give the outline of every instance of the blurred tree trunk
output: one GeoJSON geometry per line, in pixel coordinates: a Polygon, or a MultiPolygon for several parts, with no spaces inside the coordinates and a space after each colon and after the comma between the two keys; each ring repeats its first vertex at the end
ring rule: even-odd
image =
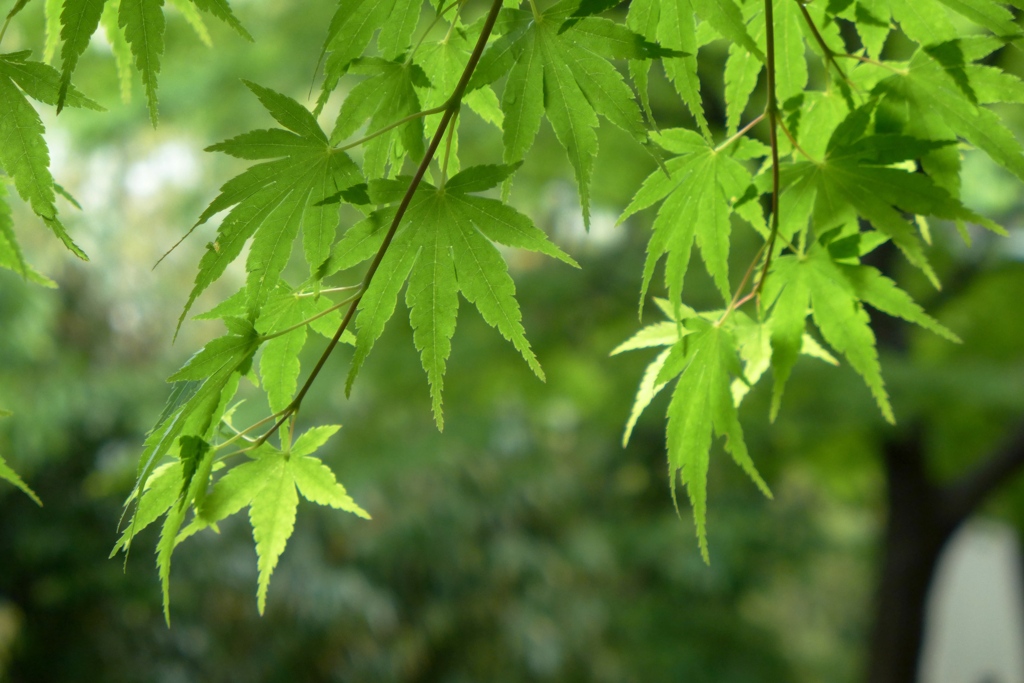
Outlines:
{"type": "Polygon", "coordinates": [[[940,554],[953,532],[997,488],[1008,481],[1024,467],[1024,423],[1017,426],[1010,439],[967,474],[945,484],[934,482],[929,476],[925,465],[922,432],[916,430],[903,439],[886,444],[883,454],[888,487],[888,517],[883,549],[883,560],[876,597],[874,622],[871,634],[866,681],[870,683],[917,683],[923,637],[926,600],[940,554]]]}

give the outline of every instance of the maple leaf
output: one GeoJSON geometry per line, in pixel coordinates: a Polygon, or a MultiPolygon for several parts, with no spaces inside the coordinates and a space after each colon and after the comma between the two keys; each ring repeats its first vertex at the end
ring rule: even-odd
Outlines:
{"type": "Polygon", "coordinates": [[[597,138],[598,114],[640,140],[645,139],[645,129],[633,93],[608,58],[647,59],[673,53],[662,49],[622,26],[608,20],[590,16],[567,22],[579,4],[565,0],[535,15],[528,11],[505,8],[499,21],[503,35],[486,51],[470,84],[471,90],[491,82],[508,72],[501,105],[505,117],[503,138],[506,164],[521,161],[532,146],[545,112],[559,141],[567,152],[577,180],[585,224],[589,226],[590,214],[589,184],[598,147],[597,138]]]}
{"type": "Polygon", "coordinates": [[[61,51],[62,67],[61,80],[57,103],[57,113],[62,110],[73,72],[81,55],[85,51],[91,37],[98,27],[103,9],[106,0],[65,0],[60,16],[60,37],[63,42],[61,51]]]}
{"type": "Polygon", "coordinates": [[[679,377],[668,410],[667,440],[672,494],[675,500],[676,476],[684,484],[692,506],[699,545],[705,562],[709,561],[706,532],[707,479],[713,435],[724,436],[726,449],[733,459],[767,497],[771,498],[771,492],[757,471],[746,448],[731,388],[733,377],[742,377],[735,339],[728,329],[699,317],[689,317],[681,322],[687,331],[670,349],[652,383],[654,387],[662,386],[675,377],[679,377]]]}
{"type": "MultiPolygon", "coordinates": [[[[363,58],[352,64],[351,73],[371,76],[350,90],[345,99],[330,137],[331,144],[337,144],[349,137],[369,119],[372,130],[382,130],[421,111],[420,101],[415,87],[428,88],[432,85],[421,67],[401,60],[392,61],[376,58],[363,58]]],[[[363,145],[364,153],[363,171],[367,177],[382,177],[389,165],[396,170],[401,166],[401,161],[405,155],[418,159],[424,154],[423,117],[414,117],[406,123],[368,141],[363,145]]]]}
{"type": "Polygon", "coordinates": [[[634,213],[663,200],[653,225],[653,234],[649,243],[641,293],[642,303],[658,262],[667,253],[665,278],[670,300],[679,302],[692,247],[695,241],[700,249],[705,265],[726,301],[730,298],[728,272],[731,226],[730,217],[737,199],[743,196],[751,181],[751,176],[744,166],[731,156],[731,150],[719,151],[698,133],[682,129],[671,129],[654,136],[655,141],[668,151],[680,154],[664,163],[668,174],[659,169],[654,171],[645,181],[619,219],[620,223],[634,213]]]}
{"type": "MultiPolygon", "coordinates": [[[[974,82],[984,77],[984,72],[969,68],[961,41],[952,41],[919,49],[902,69],[895,65],[898,72],[879,81],[872,91],[879,96],[878,132],[903,133],[930,140],[949,140],[961,137],[986,152],[995,162],[1024,180],[1024,150],[1013,134],[995,113],[981,105],[974,82]]],[[[955,192],[959,186],[959,158],[953,153],[942,160],[946,167],[940,176],[943,186],[955,192]]],[[[1005,79],[1000,90],[1012,92],[1012,77],[1005,79]]],[[[998,94],[986,101],[1002,101],[998,94]]],[[[925,158],[925,168],[931,170],[925,158]]]]}
{"type": "Polygon", "coordinates": [[[928,175],[893,166],[899,162],[916,159],[950,143],[891,134],[865,135],[874,105],[867,105],[852,112],[833,132],[823,161],[798,161],[784,170],[784,183],[790,186],[786,193],[793,204],[804,207],[805,213],[790,213],[787,220],[799,230],[805,229],[809,209],[817,234],[821,235],[838,226],[855,222],[857,217],[865,219],[894,242],[912,264],[919,268],[937,285],[938,281],[926,258],[920,238],[904,217],[903,212],[952,220],[965,220],[1002,233],[998,225],[970,210],[928,175]]]}
{"type": "MultiPolygon", "coordinates": [[[[176,460],[155,468],[148,479],[139,499],[131,524],[126,528],[110,553],[111,559],[130,543],[132,536],[139,533],[165,514],[179,498],[183,476],[183,466],[181,461],[176,460]]],[[[140,496],[137,491],[133,496],[140,496]]]]}
{"type": "MultiPolygon", "coordinates": [[[[637,422],[652,400],[677,376],[683,376],[675,390],[669,410],[670,430],[675,419],[676,434],[670,437],[670,467],[673,474],[681,472],[693,505],[701,551],[707,560],[705,524],[707,489],[708,456],[713,433],[728,436],[727,448],[736,462],[769,497],[768,489],[754,467],[743,442],[735,412],[744,396],[770,367],[769,327],[734,309],[723,322],[721,312],[699,313],[686,305],[655,297],[655,302],[669,320],[647,326],[611,351],[611,355],[648,348],[661,348],[644,371],[623,436],[625,447],[637,422]],[[721,322],[709,325],[709,317],[721,322]],[[699,349],[710,345],[716,348],[699,349]]],[[[836,365],[836,359],[805,334],[799,351],[836,365]]],[[[673,497],[675,493],[675,479],[673,475],[673,497]]]]}
{"type": "Polygon", "coordinates": [[[126,103],[131,101],[132,93],[133,59],[131,49],[118,22],[120,4],[121,0],[106,0],[100,19],[100,23],[111,49],[115,62],[120,92],[122,101],[126,103]]]}
{"type": "Polygon", "coordinates": [[[235,16],[227,0],[192,0],[195,6],[201,10],[210,14],[218,18],[229,26],[245,39],[251,42],[254,41],[252,37],[235,16]]]}
{"type": "Polygon", "coordinates": [[[881,373],[874,336],[863,302],[878,310],[919,325],[954,342],[960,341],[957,336],[925,313],[910,297],[876,269],[869,266],[836,263],[826,247],[816,242],[805,257],[783,256],[776,260],[765,290],[765,301],[774,302],[770,321],[772,353],[771,363],[775,379],[771,417],[778,413],[783,389],[805,338],[805,320],[809,312],[825,340],[848,360],[853,368],[864,378],[886,420],[893,424],[895,419],[881,373]]]}
{"type": "Polygon", "coordinates": [[[5,182],[0,181],[0,266],[13,271],[30,281],[48,288],[56,288],[56,283],[36,270],[29,264],[25,260],[15,234],[11,209],[7,201],[7,190],[5,182]]]}
{"type": "MultiPolygon", "coordinates": [[[[92,36],[102,23],[117,61],[122,94],[126,99],[130,89],[130,63],[133,57],[135,66],[141,75],[145,90],[152,124],[157,125],[157,84],[164,47],[165,20],[163,12],[163,0],[65,0],[58,16],[54,2],[47,2],[47,56],[56,49],[56,32],[51,24],[59,26],[59,36],[63,43],[61,50],[62,65],[59,91],[56,101],[58,115],[65,105],[73,73],[92,36]]],[[[226,0],[170,0],[193,26],[202,41],[209,45],[210,39],[197,9],[208,12],[225,22],[246,39],[253,40],[238,21],[226,0]]]]}
{"type": "Polygon", "coordinates": [[[328,258],[336,229],[337,208],[322,201],[342,187],[347,187],[362,179],[358,169],[345,152],[334,149],[310,112],[292,99],[254,83],[246,82],[267,110],[285,129],[254,130],[210,147],[208,151],[220,151],[243,159],[273,159],[251,167],[225,184],[218,195],[200,217],[197,226],[224,209],[230,209],[200,262],[195,284],[179,320],[179,327],[199,294],[222,275],[229,264],[237,258],[248,239],[252,240],[246,263],[247,315],[254,320],[275,287],[292,251],[292,243],[301,229],[304,254],[312,273],[328,258]]]}
{"type": "MultiPolygon", "coordinates": [[[[36,494],[8,464],[0,454],[0,480],[4,480],[13,485],[27,495],[38,505],[42,507],[42,502],[36,494]]],[[[8,411],[0,409],[0,418],[7,417],[12,414],[8,411]]]]}
{"type": "MultiPolygon", "coordinates": [[[[0,54],[0,132],[0,166],[11,177],[20,196],[29,203],[32,209],[75,255],[84,260],[88,260],[85,254],[73,241],[58,217],[55,202],[56,187],[49,169],[49,152],[44,137],[44,127],[39,115],[28,101],[27,96],[49,104],[59,99],[59,79],[56,71],[47,65],[27,60],[28,52],[0,54]]],[[[73,88],[66,95],[68,105],[100,109],[98,105],[73,88]]]]}
{"type": "MultiPolygon", "coordinates": [[[[228,334],[213,340],[188,360],[185,365],[169,378],[175,385],[164,411],[144,443],[135,486],[125,508],[145,491],[158,463],[166,456],[179,457],[183,448],[189,447],[189,436],[207,440],[237,389],[239,376],[247,373],[260,340],[251,323],[236,317],[225,320],[229,330],[228,334]]],[[[174,545],[168,546],[177,532],[173,522],[165,521],[166,541],[158,552],[158,564],[169,572],[170,555],[174,545]]],[[[192,480],[184,484],[186,491],[180,508],[185,508],[204,490],[202,478],[195,480],[193,469],[192,480]]],[[[138,525],[143,519],[137,506],[121,546],[128,552],[131,540],[139,531],[138,525]]],[[[178,526],[184,519],[176,517],[178,526]]]]}
{"type": "MultiPolygon", "coordinates": [[[[729,40],[737,51],[750,56],[759,66],[765,60],[764,54],[749,33],[739,7],[734,2],[719,2],[715,0],[634,0],[630,5],[627,23],[632,30],[676,53],[662,55],[666,73],[705,136],[710,139],[711,134],[704,112],[697,69],[698,35],[696,30],[700,18],[719,35],[729,40]]],[[[629,68],[645,102],[650,62],[632,60],[629,68]]]]}
{"type": "MultiPolygon", "coordinates": [[[[417,54],[417,62],[430,77],[430,88],[422,89],[419,95],[424,109],[433,109],[443,106],[454,91],[469,59],[473,47],[465,29],[457,22],[452,31],[442,40],[425,43],[417,54]]],[[[500,129],[504,128],[504,118],[498,98],[491,86],[482,86],[464,94],[463,103],[482,118],[500,129]]],[[[459,141],[458,128],[463,117],[458,117],[450,124],[449,133],[450,145],[449,172],[453,174],[459,171],[458,145],[459,141]]],[[[426,130],[435,130],[443,114],[439,113],[425,117],[423,125],[426,130]]]]}
{"type": "MultiPolygon", "coordinates": [[[[256,328],[267,340],[263,346],[259,367],[263,386],[271,410],[276,413],[284,409],[290,402],[295,394],[300,367],[299,354],[306,342],[309,327],[327,338],[332,338],[339,325],[341,316],[331,298],[324,294],[317,296],[292,291],[282,282],[277,292],[271,297],[256,324],[256,328]]],[[[347,329],[342,338],[345,343],[354,344],[356,338],[347,329]]]]}
{"type": "Polygon", "coordinates": [[[135,61],[136,68],[140,72],[147,98],[151,121],[155,128],[158,119],[157,100],[157,84],[161,58],[164,48],[164,38],[165,22],[162,8],[164,0],[120,0],[118,15],[118,26],[122,29],[135,61]]]}
{"type": "Polygon", "coordinates": [[[389,61],[394,60],[408,48],[420,17],[422,0],[340,0],[336,11],[331,20],[319,60],[324,63],[324,79],[315,112],[320,112],[344,75],[348,72],[353,61],[362,56],[372,39],[374,33],[380,28],[377,44],[383,58],[389,61]]]}
{"type": "MultiPolygon", "coordinates": [[[[367,520],[370,515],[354,502],[329,468],[311,455],[339,430],[338,425],[312,428],[300,436],[288,450],[281,451],[265,444],[251,454],[254,459],[230,469],[214,483],[212,490],[198,506],[197,514],[188,527],[174,538],[175,545],[199,530],[213,525],[247,507],[257,549],[259,574],[257,595],[259,612],[263,615],[270,577],[294,529],[299,493],[311,502],[349,512],[367,520]]],[[[147,512],[160,507],[166,499],[165,495],[160,501],[147,508],[147,512]]]]}
{"type": "MultiPolygon", "coordinates": [[[[414,332],[413,337],[430,382],[434,415],[439,428],[443,428],[441,405],[443,378],[455,328],[459,292],[478,309],[485,321],[512,343],[538,377],[544,376],[523,331],[514,285],[504,261],[492,242],[537,251],[577,266],[575,262],[557,247],[525,216],[498,201],[469,194],[490,189],[511,175],[518,166],[469,167],[447,181],[442,187],[421,184],[394,239],[383,258],[380,270],[359,302],[357,344],[348,383],[349,387],[395,308],[398,293],[408,279],[406,299],[414,332]]],[[[354,265],[374,253],[387,233],[384,222],[370,218],[349,230],[336,248],[337,267],[354,265]]],[[[368,187],[370,200],[382,204],[399,200],[408,183],[401,181],[371,181],[368,187]]]]}

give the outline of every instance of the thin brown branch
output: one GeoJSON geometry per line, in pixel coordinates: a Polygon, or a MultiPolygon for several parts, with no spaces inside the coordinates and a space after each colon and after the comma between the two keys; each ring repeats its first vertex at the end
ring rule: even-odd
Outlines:
{"type": "Polygon", "coordinates": [[[795,150],[797,151],[812,163],[818,163],[810,154],[805,151],[782,120],[778,121],[780,127],[795,150]]]}
{"type": "Polygon", "coordinates": [[[853,90],[860,90],[847,76],[836,60],[836,55],[827,44],[822,36],[804,4],[798,0],[794,0],[799,7],[802,14],[816,41],[823,52],[827,63],[832,65],[846,84],[853,90]]]}
{"type": "Polygon", "coordinates": [[[730,145],[737,141],[765,118],[766,113],[762,113],[716,147],[715,152],[719,152],[725,149],[730,145]]]}
{"type": "Polygon", "coordinates": [[[328,344],[306,381],[280,419],[262,436],[257,440],[257,445],[262,444],[298,411],[304,398],[351,322],[358,306],[379,267],[416,192],[445,135],[449,125],[458,111],[472,75],[479,62],[495,24],[502,5],[502,0],[493,0],[490,10],[484,21],[478,40],[456,87],[444,105],[444,112],[433,137],[399,205],[386,235],[367,271],[358,294],[353,298],[337,331],[328,344]]]}
{"type": "Polygon", "coordinates": [[[445,104],[437,107],[417,112],[404,117],[346,145],[337,148],[338,151],[346,151],[370,141],[377,137],[411,121],[422,118],[445,111],[445,104]]]}
{"type": "Polygon", "coordinates": [[[778,108],[776,96],[776,75],[774,33],[773,0],[765,0],[766,40],[767,102],[766,107],[769,123],[772,164],[772,194],[771,205],[772,221],[770,235],[767,245],[764,265],[755,292],[760,295],[772,261],[775,244],[779,229],[779,206],[780,182],[778,132],[778,108]]]}

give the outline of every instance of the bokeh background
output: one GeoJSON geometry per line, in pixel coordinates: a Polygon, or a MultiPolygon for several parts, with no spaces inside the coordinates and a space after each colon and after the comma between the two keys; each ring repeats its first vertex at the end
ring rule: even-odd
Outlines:
{"type": "MultiPolygon", "coordinates": [[[[110,111],[45,113],[55,176],[83,205],[62,204],[67,225],[92,262],[78,263],[19,205],[16,225],[30,260],[60,286],[47,290],[0,271],[0,405],[16,414],[0,423],[0,450],[45,501],[42,509],[9,486],[0,487],[0,680],[18,681],[644,681],[861,681],[886,512],[881,447],[915,430],[923,434],[930,473],[954,477],[992,450],[1024,415],[1024,244],[1022,187],[980,155],[965,149],[964,201],[1008,226],[1009,240],[978,233],[968,250],[948,225],[936,225],[932,257],[947,286],[939,293],[897,259],[886,260],[887,271],[966,342],[958,347],[879,316],[877,333],[900,427],[887,427],[854,372],[808,359],[798,363],[777,423],[767,423],[768,386],[756,387],[741,410],[750,450],[776,497],[768,502],[718,450],[710,471],[710,567],[701,562],[687,508],[677,514],[669,494],[664,439],[664,396],[653,403],[625,449],[620,438],[648,354],[607,354],[637,329],[639,278],[652,212],[615,227],[615,219],[654,162],[627,137],[603,123],[593,194],[598,209],[589,235],[582,227],[570,168],[547,123],[514,185],[513,201],[583,265],[582,270],[508,251],[528,333],[549,379],[540,384],[512,349],[467,306],[462,307],[446,384],[446,431],[438,434],[403,306],[378,343],[350,398],[343,395],[346,351],[332,358],[303,407],[300,424],[344,424],[323,455],[372,522],[303,503],[295,532],[271,584],[266,616],[256,615],[256,557],[244,515],[184,543],[174,555],[170,630],[164,623],[152,550],[157,532],[144,532],[128,560],[108,559],[142,442],[169,391],[163,379],[218,330],[216,322],[188,322],[175,344],[170,341],[200,254],[215,229],[207,225],[155,269],[151,268],[241,164],[200,150],[224,138],[271,122],[239,79],[247,78],[306,101],[332,3],[232,2],[257,41],[252,45],[212,22],[210,50],[170,7],[158,129],[150,127],[138,82],[131,103],[122,103],[109,47],[97,35],[77,72],[78,86],[110,111]]],[[[467,113],[462,142],[464,164],[500,159],[500,133],[467,113]]],[[[983,515],[1024,530],[1024,482],[1017,478],[986,504],[983,515]]],[[[711,118],[722,120],[723,45],[704,47],[702,85],[711,118]]],[[[10,27],[3,49],[42,48],[42,3],[35,3],[10,27]]],[[[656,67],[651,94],[662,126],[689,125],[682,107],[656,67]]],[[[689,303],[720,306],[700,267],[686,281],[689,303]]],[[[202,302],[207,308],[243,282],[233,270],[202,302]]],[[[759,245],[751,236],[735,248],[735,264],[746,263],[759,245]]],[[[258,392],[243,390],[242,414],[264,410],[258,392]]],[[[1014,70],[1022,57],[1008,48],[994,58],[1014,70]]],[[[1006,109],[1012,128],[1024,132],[1022,112],[1006,109]]],[[[314,342],[304,358],[307,369],[323,346],[314,342]]]]}

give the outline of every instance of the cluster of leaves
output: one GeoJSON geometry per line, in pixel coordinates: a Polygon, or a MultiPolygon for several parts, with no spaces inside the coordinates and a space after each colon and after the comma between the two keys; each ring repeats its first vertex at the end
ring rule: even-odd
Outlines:
{"type": "MultiPolygon", "coordinates": [[[[157,125],[157,83],[165,26],[161,0],[67,0],[63,3],[50,0],[45,5],[47,33],[43,61],[31,60],[31,51],[0,52],[0,171],[0,265],[41,286],[54,287],[55,283],[26,262],[14,229],[8,187],[12,184],[19,196],[77,258],[89,260],[69,234],[58,216],[57,194],[80,209],[75,199],[56,182],[50,171],[50,158],[42,119],[31,100],[54,107],[57,114],[66,106],[103,111],[101,106],[81,93],[71,82],[72,75],[93,34],[101,25],[116,57],[123,95],[130,95],[133,62],[140,74],[147,93],[153,125],[157,125]],[[61,70],[49,65],[60,45],[61,70]]],[[[181,12],[207,44],[210,38],[199,10],[208,12],[230,24],[247,37],[225,0],[172,0],[172,4],[181,12]]],[[[38,502],[36,496],[0,457],[0,477],[16,485],[38,502]]],[[[16,0],[0,29],[0,42],[12,20],[28,5],[28,0],[16,0]]]]}
{"type": "MultiPolygon", "coordinates": [[[[1001,229],[964,206],[959,196],[961,138],[1024,179],[1024,153],[987,103],[1024,101],[1024,82],[978,61],[1020,37],[1013,13],[994,0],[833,0],[805,5],[795,0],[633,0],[623,23],[601,16],[621,3],[615,0],[493,1],[486,15],[468,24],[465,0],[340,0],[321,52],[323,81],[313,111],[291,98],[251,82],[247,84],[279,127],[250,131],[208,148],[256,163],[224,185],[194,228],[227,211],[202,257],[179,326],[199,298],[248,247],[243,289],[201,317],[221,319],[227,329],[172,376],[173,395],[144,446],[129,524],[116,550],[128,549],[137,532],[164,516],[157,558],[166,604],[172,551],[185,538],[248,506],[259,560],[259,607],[263,609],[269,579],[293,527],[298,496],[366,516],[313,453],[337,427],[319,427],[293,439],[294,419],[323,362],[341,340],[354,346],[348,389],[392,315],[403,287],[416,347],[427,375],[437,426],[442,428],[442,390],[461,293],[543,379],[522,325],[514,285],[497,245],[537,251],[575,265],[530,219],[493,195],[507,191],[546,118],[573,168],[587,224],[600,116],[651,151],[660,166],[640,187],[621,219],[659,203],[640,287],[642,304],[661,262],[668,299],[657,302],[669,319],[645,328],[616,351],[665,346],[645,373],[625,437],[656,393],[676,379],[668,411],[667,441],[673,495],[679,475],[693,506],[700,548],[706,560],[706,482],[714,436],[726,436],[725,450],[765,493],[770,494],[745,446],[737,409],[747,391],[771,368],[774,380],[773,417],[792,369],[801,352],[836,364],[839,355],[863,376],[886,419],[893,420],[865,305],[957,340],[890,280],[861,260],[888,240],[937,285],[926,255],[932,218],[1001,229]],[[717,143],[702,105],[697,51],[713,41],[728,41],[726,141],[717,143]],[[459,169],[458,132],[462,104],[502,131],[503,163],[459,169]],[[659,59],[698,130],[658,130],[646,91],[651,62],[659,59]],[[719,310],[697,311],[684,304],[684,283],[694,243],[724,302],[719,310]],[[232,402],[242,377],[266,390],[270,416],[239,431],[232,425],[232,402]],[[729,270],[734,229],[751,229],[765,244],[740,279],[729,270]],[[330,340],[301,388],[299,357],[311,329],[330,340]],[[887,60],[886,40],[897,31],[915,45],[907,60],[887,60]],[[766,112],[749,118],[749,102],[764,71],[769,88],[766,112]],[[285,279],[297,240],[309,272],[298,285],[285,279]],[[808,59],[820,59],[826,79],[812,89],[808,59]],[[317,120],[340,98],[330,133],[317,120]],[[962,35],[956,26],[973,22],[987,31],[962,35]],[[363,216],[339,234],[340,216],[363,216]],[[844,40],[843,21],[853,25],[859,40],[844,40]],[[622,77],[627,66],[637,91],[622,77]]],[[[0,162],[34,210],[74,249],[56,218],[40,122],[24,95],[57,105],[94,106],[69,84],[90,33],[102,22],[118,55],[130,55],[142,76],[154,122],[163,26],[160,0],[66,0],[60,16],[62,72],[18,54],[0,56],[0,95],[9,106],[0,117],[0,162]]],[[[222,0],[176,0],[188,18],[205,9],[246,35],[222,0]]],[[[29,272],[16,252],[4,261],[29,272]]]]}
{"type": "Polygon", "coordinates": [[[680,475],[693,505],[698,537],[706,560],[706,485],[712,436],[726,436],[725,448],[740,467],[767,493],[748,456],[736,410],[747,391],[771,368],[774,382],[771,418],[777,414],[786,382],[800,353],[835,362],[817,335],[864,378],[885,419],[895,421],[880,369],[874,333],[865,306],[916,323],[954,342],[958,337],[929,316],[897,285],[861,259],[889,240],[938,287],[924,250],[930,239],[929,218],[953,221],[962,229],[967,222],[1002,233],[1002,228],[965,207],[959,198],[960,137],[1024,180],[1022,148],[994,113],[981,105],[1022,100],[1024,82],[1000,70],[975,63],[1021,36],[1010,12],[996,2],[895,3],[842,0],[812,4],[752,1],[716,3],[716,12],[701,16],[700,1],[692,3],[703,23],[682,22],[675,10],[684,3],[631,3],[629,21],[654,38],[672,37],[687,50],[720,36],[730,41],[726,80],[728,138],[717,146],[707,131],[699,97],[692,91],[696,66],[686,59],[665,69],[699,124],[700,131],[667,130],[651,138],[673,156],[643,183],[622,218],[659,202],[641,288],[645,293],[662,258],[670,304],[662,305],[671,322],[648,326],[616,351],[667,345],[645,372],[625,438],[641,412],[670,380],[679,377],[668,410],[669,471],[680,475]],[[723,299],[724,309],[699,313],[679,303],[694,242],[723,299]],[[776,88],[761,119],[784,133],[773,150],[738,130],[762,70],[776,88]],[[728,269],[732,228],[739,223],[765,236],[766,245],[735,289],[728,269]],[[885,60],[884,45],[897,30],[916,44],[907,61],[885,60]],[[828,77],[821,89],[811,89],[806,54],[816,52],[828,77]],[[990,30],[994,35],[959,36],[951,11],[990,30]],[[860,45],[848,45],[840,30],[844,21],[856,27],[860,45]],[[753,317],[736,311],[747,300],[756,303],[753,317]],[[774,212],[763,212],[765,195],[774,212]]]}

